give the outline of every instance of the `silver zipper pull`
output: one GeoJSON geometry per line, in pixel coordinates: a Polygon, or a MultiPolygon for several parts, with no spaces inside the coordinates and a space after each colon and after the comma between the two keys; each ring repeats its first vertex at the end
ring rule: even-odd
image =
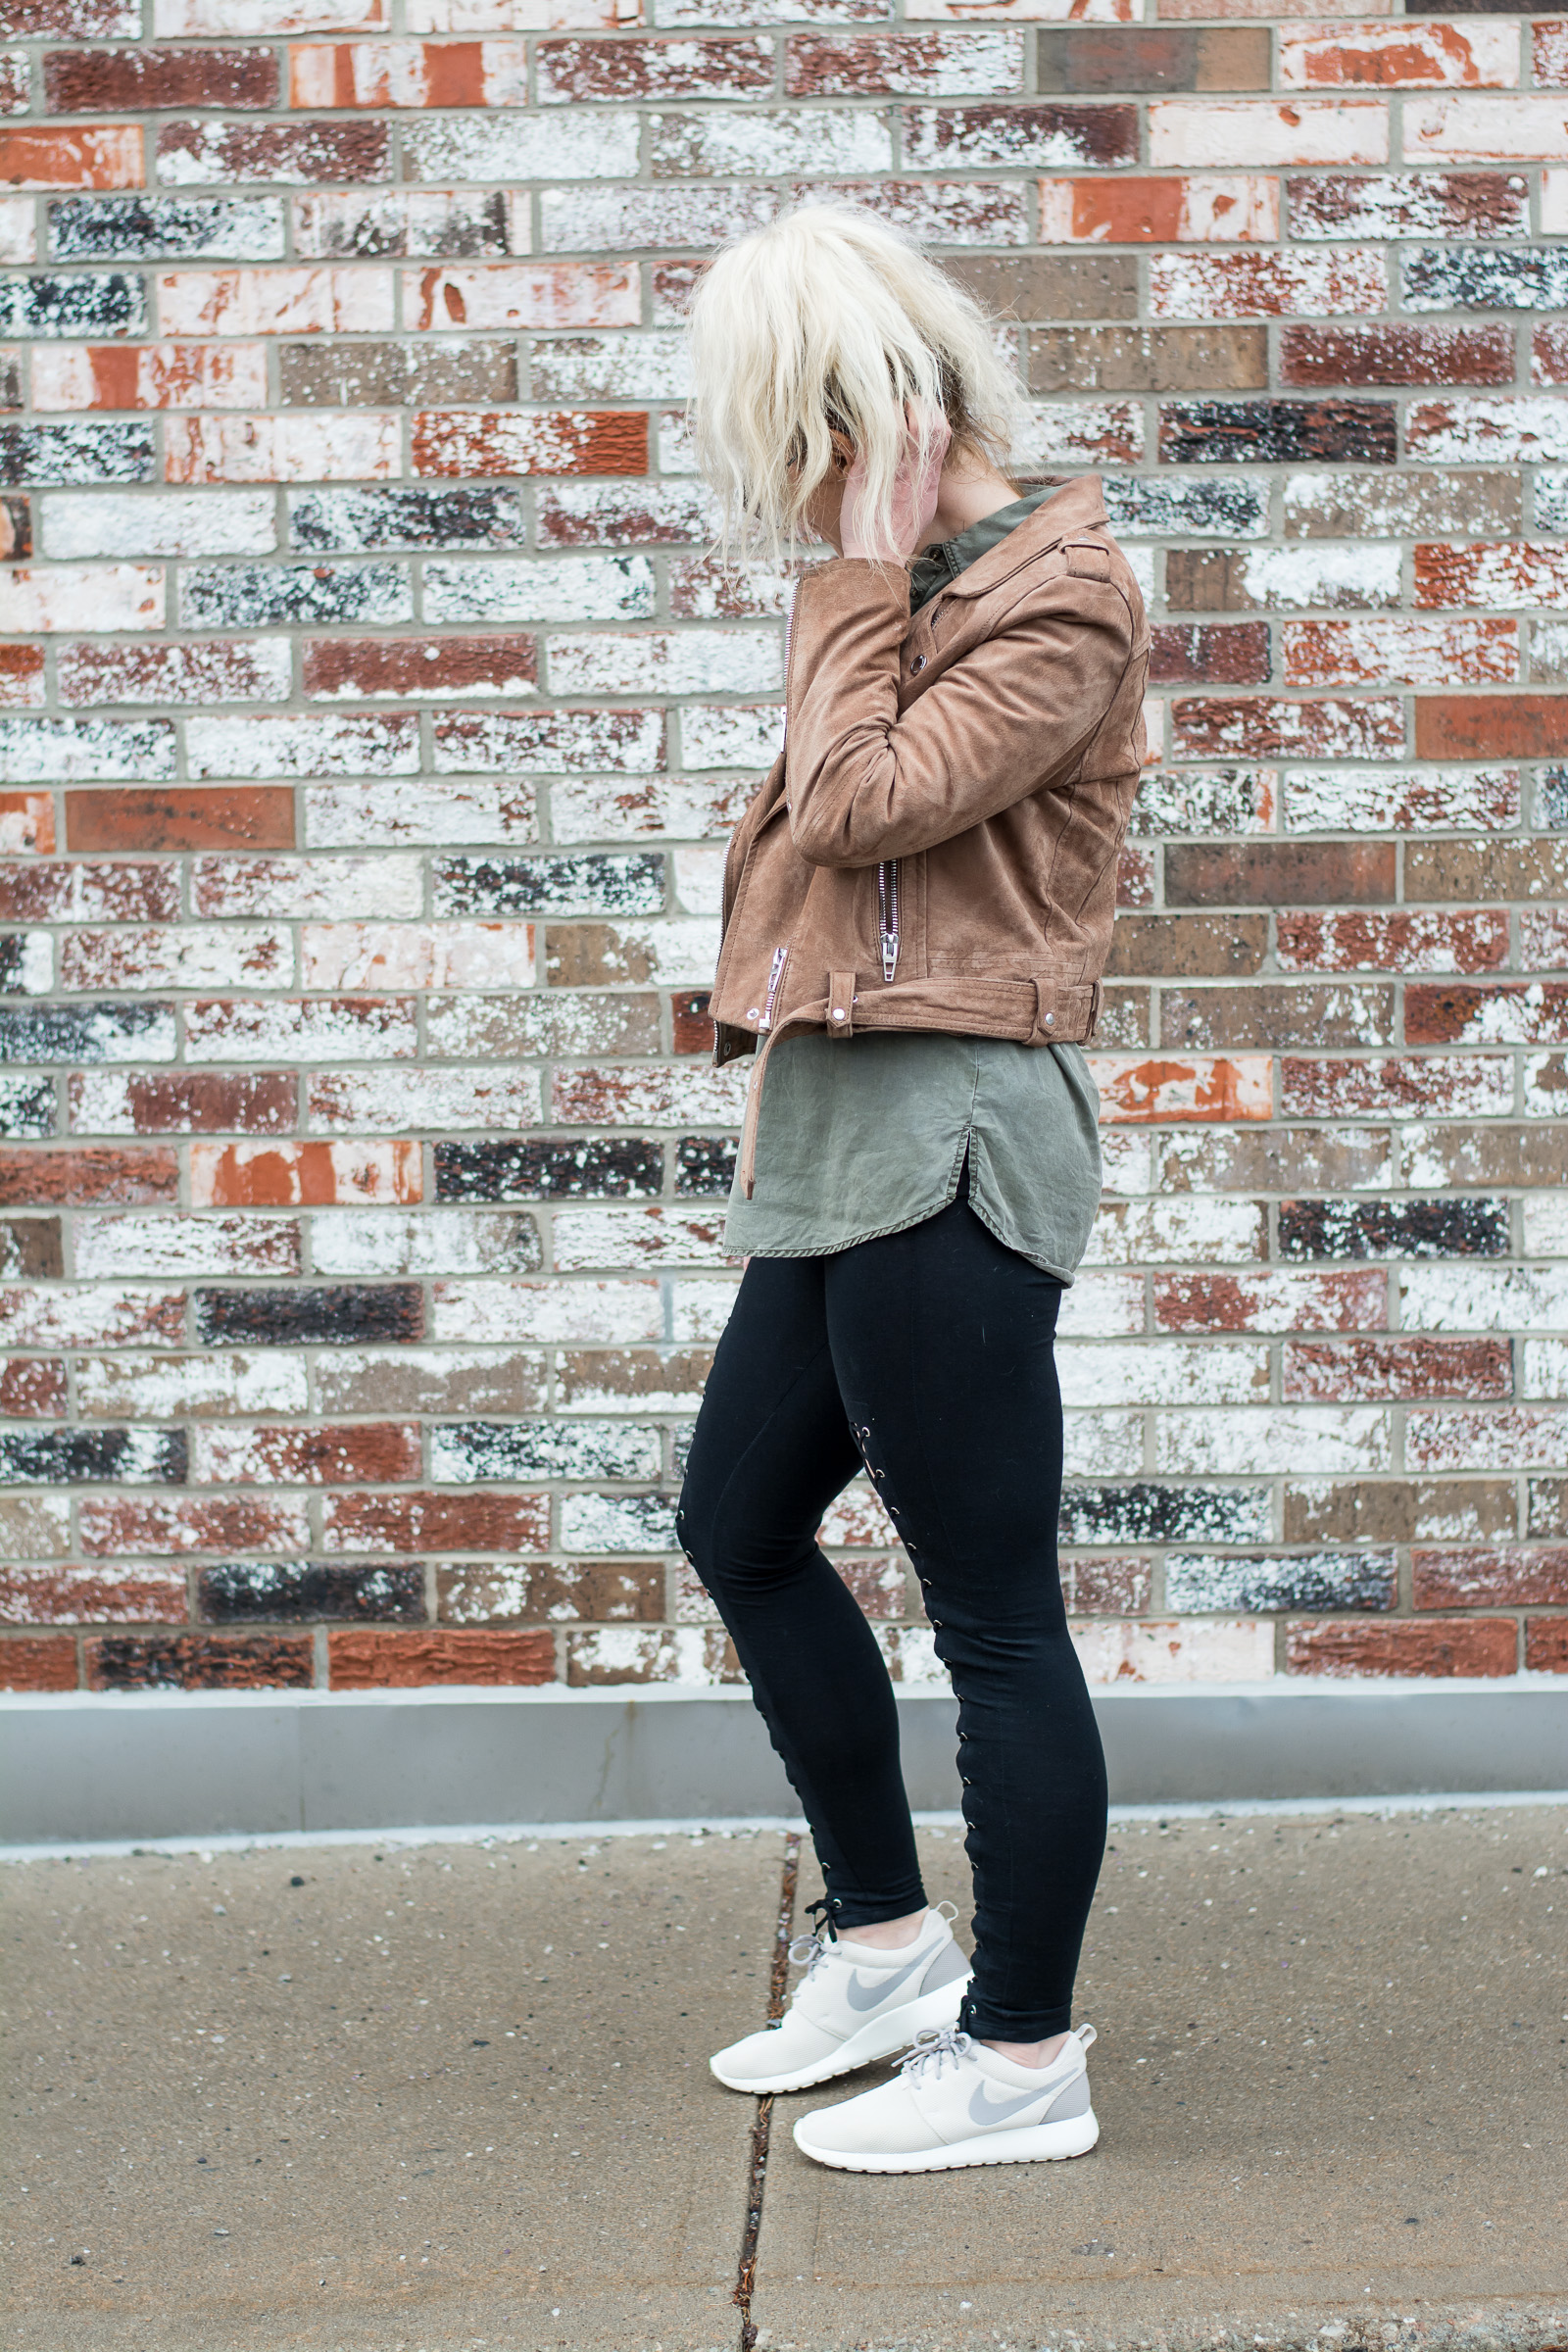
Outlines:
{"type": "Polygon", "coordinates": [[[772,958],[768,985],[761,1015],[759,1024],[759,1035],[771,1028],[774,1005],[789,951],[786,945],[775,949],[772,958]]]}
{"type": "Polygon", "coordinates": [[[900,948],[898,889],[898,860],[881,862],[878,867],[878,907],[880,942],[884,982],[891,983],[895,977],[900,948]]]}

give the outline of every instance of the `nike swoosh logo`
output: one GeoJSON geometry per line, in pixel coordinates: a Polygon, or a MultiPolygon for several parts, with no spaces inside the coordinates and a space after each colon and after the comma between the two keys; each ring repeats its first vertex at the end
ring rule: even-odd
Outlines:
{"type": "Polygon", "coordinates": [[[1030,2107],[1038,2105],[1043,2097],[1054,2098],[1063,2085],[1054,2084],[1048,2091],[1033,2091],[997,2103],[989,2099],[984,2082],[976,2085],[968,2104],[968,2113],[972,2121],[981,2126],[996,2124],[1011,2119],[1030,2107]]]}
{"type": "Polygon", "coordinates": [[[866,2012],[880,2004],[917,1971],[925,1968],[934,1956],[931,1949],[923,1951],[902,1969],[889,1975],[878,1976],[867,1984],[853,1971],[844,1991],[851,2008],[858,2012],[866,2012]]]}

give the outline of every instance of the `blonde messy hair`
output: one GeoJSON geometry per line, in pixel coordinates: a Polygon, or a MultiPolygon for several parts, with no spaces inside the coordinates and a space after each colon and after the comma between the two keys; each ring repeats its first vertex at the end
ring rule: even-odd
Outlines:
{"type": "Polygon", "coordinates": [[[1014,425],[1016,391],[980,306],[902,234],[868,210],[846,202],[804,205],[722,249],[700,282],[691,310],[693,387],[689,416],[700,469],[722,501],[721,550],[794,551],[802,535],[807,505],[832,466],[832,430],[843,432],[866,465],[868,520],[880,542],[887,544],[895,475],[906,442],[906,403],[919,422],[922,459],[943,414],[952,429],[955,455],[1004,464],[1014,425]]]}

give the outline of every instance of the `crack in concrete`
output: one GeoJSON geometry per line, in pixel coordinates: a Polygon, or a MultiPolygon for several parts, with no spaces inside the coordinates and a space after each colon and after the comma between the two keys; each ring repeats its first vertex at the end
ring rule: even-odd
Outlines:
{"type": "MultiPolygon", "coordinates": [[[[739,2352],[754,2352],[759,2332],[751,2315],[769,2146],[773,2094],[760,2095],[751,2136],[745,2218],[733,2300],[741,2314],[739,2352]]],[[[785,1838],[766,2015],[769,2024],[782,2016],[797,1895],[801,1836],[790,1832],[785,1838]]]]}

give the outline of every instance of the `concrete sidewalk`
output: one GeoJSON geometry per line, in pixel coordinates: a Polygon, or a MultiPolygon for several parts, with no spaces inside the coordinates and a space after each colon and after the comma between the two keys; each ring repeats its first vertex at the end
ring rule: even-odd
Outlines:
{"type": "MultiPolygon", "coordinates": [[[[6,1871],[11,2105],[7,2346],[29,2352],[533,2352],[533,2347],[612,2345],[633,2352],[736,2352],[744,2316],[733,2303],[753,2176],[759,2107],[716,2086],[706,2055],[765,2013],[786,1841],[757,1834],[320,1849],[32,1862],[6,1871]]],[[[797,2155],[788,2129],[803,2100],[774,2104],[750,2317],[759,2348],[935,2352],[960,2347],[1465,2345],[1547,2349],[1568,2345],[1568,1813],[1527,1810],[1152,1823],[1114,1828],[1085,1958],[1082,2008],[1102,2034],[1092,2063],[1102,2147],[1081,2162],[898,2180],[823,2173],[797,2155]]],[[[956,1835],[921,1833],[931,1893],[965,1903],[967,1873],[956,1835]]]]}

